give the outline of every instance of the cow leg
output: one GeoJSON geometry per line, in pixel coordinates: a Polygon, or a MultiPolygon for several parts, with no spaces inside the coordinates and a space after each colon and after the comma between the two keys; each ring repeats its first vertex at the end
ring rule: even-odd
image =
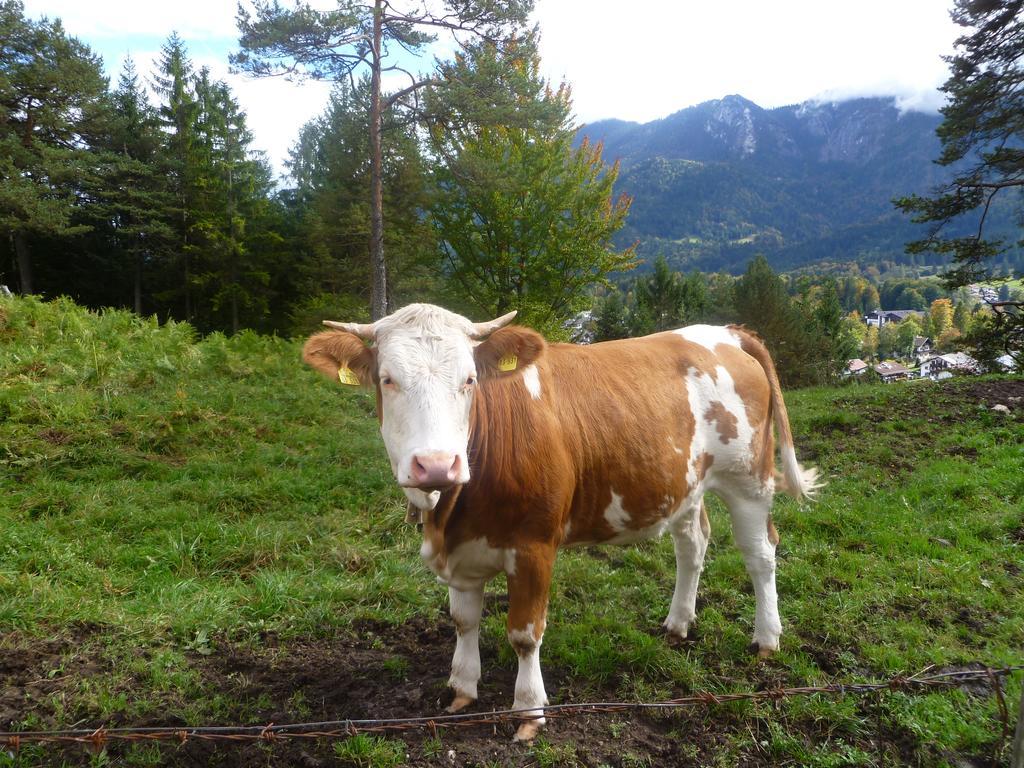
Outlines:
{"type": "Polygon", "coordinates": [[[479,628],[482,611],[484,583],[480,582],[477,586],[464,590],[449,587],[450,612],[456,627],[457,636],[449,683],[454,692],[454,698],[447,710],[451,713],[456,713],[477,699],[477,686],[481,673],[481,667],[479,651],[479,628]]]}
{"type": "Polygon", "coordinates": [[[534,717],[518,726],[515,741],[529,741],[535,737],[544,723],[543,710],[533,708],[545,706],[548,702],[541,671],[539,653],[545,628],[548,596],[555,555],[554,549],[540,548],[534,551],[519,551],[516,556],[514,572],[507,573],[509,595],[508,638],[518,657],[518,670],[513,708],[517,710],[529,710],[524,714],[534,717]]]}
{"type": "Polygon", "coordinates": [[[668,616],[663,625],[669,633],[685,640],[695,616],[695,607],[698,585],[710,536],[710,526],[702,498],[698,500],[675,518],[670,529],[674,541],[676,561],[676,579],[675,588],[668,616]]]}
{"type": "Polygon", "coordinates": [[[729,508],[735,542],[742,553],[754,588],[756,603],[753,643],[761,657],[766,657],[778,649],[782,628],[777,606],[775,544],[769,535],[772,494],[768,489],[765,493],[756,492],[745,494],[729,495],[725,500],[729,508]]]}

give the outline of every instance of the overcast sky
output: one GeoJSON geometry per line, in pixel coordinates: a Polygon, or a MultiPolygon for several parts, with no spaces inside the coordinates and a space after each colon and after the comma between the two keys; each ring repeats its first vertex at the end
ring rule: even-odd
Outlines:
{"type": "MultiPolygon", "coordinates": [[[[629,0],[537,0],[534,18],[540,24],[542,64],[545,74],[554,81],[566,80],[572,85],[577,118],[583,123],[609,117],[648,122],[694,104],[738,93],[767,108],[814,99],[835,100],[864,95],[894,95],[905,108],[934,110],[943,103],[937,88],[947,77],[946,65],[940,57],[951,52],[959,30],[949,19],[950,0],[629,0]]],[[[28,16],[62,17],[67,31],[83,40],[104,57],[108,72],[115,78],[125,54],[130,53],[145,74],[167,35],[174,29],[185,39],[196,67],[205,65],[231,84],[248,116],[257,147],[267,152],[278,171],[302,124],[322,110],[330,86],[320,83],[299,85],[275,79],[258,81],[228,73],[227,53],[236,47],[235,0],[24,0],[28,16]]]]}

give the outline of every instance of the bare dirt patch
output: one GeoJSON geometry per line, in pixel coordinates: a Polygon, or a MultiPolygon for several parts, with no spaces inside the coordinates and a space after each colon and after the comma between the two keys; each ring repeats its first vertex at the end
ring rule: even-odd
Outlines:
{"type": "MultiPolygon", "coordinates": [[[[454,634],[447,620],[418,619],[397,627],[363,622],[350,633],[328,638],[283,638],[271,634],[250,643],[215,642],[207,653],[190,653],[189,661],[209,695],[221,694],[228,703],[227,723],[253,725],[327,720],[414,717],[441,713],[448,702],[447,675],[454,634]]],[[[682,712],[604,714],[551,720],[542,737],[554,765],[598,766],[667,765],[679,766],[712,764],[728,737],[760,731],[768,726],[762,718],[727,706],[682,712]]],[[[79,627],[58,639],[43,641],[8,636],[0,648],[0,728],[7,728],[31,715],[34,729],[59,725],[52,702],[69,696],[87,678],[117,674],[95,627],[79,627]]],[[[405,743],[405,766],[538,766],[538,754],[528,746],[511,743],[511,724],[438,732],[440,743],[421,731],[386,735],[405,743]]],[[[162,766],[248,766],[258,764],[313,767],[340,764],[330,741],[285,741],[275,745],[192,741],[161,746],[162,766]]],[[[500,661],[496,647],[482,647],[484,672],[480,699],[472,709],[481,712],[509,707],[513,697],[516,665],[500,661]]],[[[545,677],[552,702],[584,701],[595,696],[593,684],[553,665],[545,665],[545,677]]],[[[195,726],[171,715],[101,718],[76,710],[76,726],[195,726]]],[[[864,744],[888,753],[917,754],[907,733],[883,733],[867,736],[864,744]]],[[[788,672],[769,662],[758,668],[752,688],[771,688],[793,683],[788,672]]],[[[788,720],[787,727],[810,745],[828,737],[827,728],[811,720],[788,720]]],[[[85,747],[49,748],[68,765],[89,765],[90,755],[85,747]]],[[[745,766],[773,765],[771,752],[755,744],[738,764],[745,766]]],[[[813,654],[831,672],[843,671],[835,648],[816,647],[813,654]]],[[[130,675],[120,675],[128,699],[155,696],[130,675]]],[[[113,743],[108,751],[116,761],[128,751],[124,743],[113,743]]],[[[616,680],[596,696],[617,699],[616,680]]],[[[151,651],[139,648],[138,654],[146,658],[151,651]]]]}
{"type": "Polygon", "coordinates": [[[990,408],[995,405],[1000,404],[1007,406],[1011,411],[1024,411],[1024,379],[1006,379],[994,381],[973,381],[961,389],[964,396],[983,404],[990,408]]]}

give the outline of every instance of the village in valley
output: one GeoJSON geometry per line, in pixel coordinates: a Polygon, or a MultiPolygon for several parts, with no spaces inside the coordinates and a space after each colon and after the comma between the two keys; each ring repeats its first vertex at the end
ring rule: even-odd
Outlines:
{"type": "MultiPolygon", "coordinates": [[[[848,360],[842,375],[848,380],[867,378],[887,383],[911,379],[943,380],[958,375],[978,375],[994,372],[1013,372],[1017,367],[1009,354],[995,360],[995,371],[959,348],[958,341],[969,321],[972,303],[975,311],[982,311],[1000,300],[1000,289],[992,286],[975,284],[968,287],[957,304],[947,298],[935,299],[928,311],[911,309],[889,310],[877,309],[865,315],[851,312],[851,318],[857,316],[862,353],[868,360],[859,357],[848,360]]],[[[1005,286],[1001,291],[1010,293],[1005,286]]]]}

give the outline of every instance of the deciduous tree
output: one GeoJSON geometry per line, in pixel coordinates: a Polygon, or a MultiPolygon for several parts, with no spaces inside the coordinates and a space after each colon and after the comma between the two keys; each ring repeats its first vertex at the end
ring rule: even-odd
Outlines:
{"type": "Polygon", "coordinates": [[[954,313],[951,299],[943,298],[932,301],[927,318],[927,329],[930,336],[936,339],[940,337],[952,326],[954,313]]]}
{"type": "MultiPolygon", "coordinates": [[[[623,224],[630,205],[629,197],[612,194],[619,167],[604,164],[600,146],[585,142],[574,148],[569,89],[550,90],[539,74],[539,62],[531,46],[517,46],[511,53],[483,44],[462,65],[469,78],[476,70],[507,72],[512,95],[529,117],[499,125],[483,99],[465,108],[465,100],[439,89],[431,98],[455,107],[457,113],[443,124],[431,126],[432,150],[444,159],[436,173],[436,193],[429,213],[442,249],[445,277],[451,281],[459,297],[482,314],[499,315],[515,307],[523,320],[555,333],[563,321],[586,305],[588,288],[605,281],[609,273],[633,267],[633,248],[618,250],[610,238],[623,224]]],[[[437,115],[437,105],[427,105],[437,115]]]]}

